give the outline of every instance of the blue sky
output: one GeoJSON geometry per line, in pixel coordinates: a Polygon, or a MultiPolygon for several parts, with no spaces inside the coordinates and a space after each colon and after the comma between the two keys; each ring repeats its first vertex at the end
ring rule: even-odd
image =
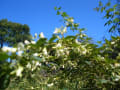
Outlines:
{"type": "MultiPolygon", "coordinates": [[[[49,38],[52,34],[54,31],[56,27],[60,27],[62,24],[62,22],[60,22],[61,17],[56,15],[56,11],[54,9],[55,6],[61,6],[63,11],[67,12],[70,16],[74,17],[75,21],[75,22],[80,23],[80,27],[82,28],[86,28],[87,30],[86,32],[88,36],[92,37],[95,41],[99,40],[103,40],[104,35],[106,37],[108,36],[107,29],[109,28],[105,27],[104,26],[105,20],[102,19],[102,14],[97,12],[92,9],[98,6],[98,1],[100,0],[0,0],[0,10],[1,14],[0,15],[0,19],[4,19],[6,18],[10,21],[16,22],[29,25],[29,26],[31,30],[31,34],[34,35],[34,33],[38,33],[43,32],[45,36],[49,38]]],[[[72,34],[72,32],[69,32],[69,34],[72,34]]],[[[102,1],[106,1],[108,0],[104,0],[102,1]]]]}

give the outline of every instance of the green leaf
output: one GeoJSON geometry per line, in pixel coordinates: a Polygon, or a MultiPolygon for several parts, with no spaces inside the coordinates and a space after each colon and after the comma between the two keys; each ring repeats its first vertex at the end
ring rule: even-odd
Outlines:
{"type": "Polygon", "coordinates": [[[111,4],[109,1],[106,5],[106,6],[110,6],[111,4]]]}
{"type": "Polygon", "coordinates": [[[44,38],[40,38],[37,42],[37,44],[36,42],[37,47],[44,46],[46,44],[46,40],[48,39],[44,38]]]}
{"type": "Polygon", "coordinates": [[[60,13],[61,12],[57,11],[57,15],[60,15],[60,13]]]}
{"type": "Polygon", "coordinates": [[[53,8],[56,10],[59,8],[55,7],[53,8]]]}
{"type": "Polygon", "coordinates": [[[99,44],[103,43],[101,41],[97,41],[98,45],[99,44]]]}
{"type": "Polygon", "coordinates": [[[102,79],[101,78],[100,83],[104,84],[109,82],[107,81],[109,80],[102,79]]]}
{"type": "Polygon", "coordinates": [[[66,12],[63,12],[62,15],[63,17],[67,17],[68,16],[66,12]]]}
{"type": "Polygon", "coordinates": [[[101,9],[97,7],[93,9],[97,11],[97,12],[101,9]]]}
{"type": "Polygon", "coordinates": [[[33,56],[34,59],[40,61],[42,61],[42,58],[35,56],[33,56]]]}
{"type": "Polygon", "coordinates": [[[55,10],[60,10],[61,8],[62,7],[56,8],[58,7],[54,7],[55,10]]]}
{"type": "Polygon", "coordinates": [[[102,7],[101,10],[101,14],[105,9],[105,7],[102,7]]]}
{"type": "Polygon", "coordinates": [[[49,43],[52,43],[56,38],[57,40],[57,36],[55,35],[53,35],[51,39],[50,37],[49,43]]]}
{"type": "Polygon", "coordinates": [[[103,6],[103,5],[101,1],[99,1],[99,6],[103,6]]]}
{"type": "Polygon", "coordinates": [[[119,21],[119,18],[116,18],[112,21],[115,23],[119,23],[120,19],[119,21]]]}
{"type": "Polygon", "coordinates": [[[5,60],[9,58],[9,55],[7,53],[1,52],[0,53],[0,61],[5,60]]]}
{"type": "Polygon", "coordinates": [[[119,15],[120,13],[119,11],[114,12],[115,15],[119,15]]]}

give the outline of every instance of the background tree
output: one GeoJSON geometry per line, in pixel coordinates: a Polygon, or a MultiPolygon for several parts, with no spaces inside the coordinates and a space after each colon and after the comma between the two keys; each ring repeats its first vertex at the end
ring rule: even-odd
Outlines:
{"type": "Polygon", "coordinates": [[[2,19],[1,21],[0,19],[0,47],[2,48],[4,44],[8,44],[6,45],[11,46],[15,45],[20,42],[24,42],[24,40],[30,40],[31,38],[30,31],[30,27],[29,29],[28,25],[25,24],[23,25],[19,23],[15,23],[11,22],[6,19],[2,19]]]}

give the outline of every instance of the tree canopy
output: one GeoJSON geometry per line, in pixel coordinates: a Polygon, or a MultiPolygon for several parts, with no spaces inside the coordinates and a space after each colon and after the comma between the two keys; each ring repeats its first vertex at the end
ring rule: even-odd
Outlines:
{"type": "Polygon", "coordinates": [[[29,26],[25,24],[23,25],[19,23],[15,23],[7,20],[8,19],[4,19],[0,20],[0,41],[1,49],[5,43],[6,44],[9,46],[11,46],[15,45],[20,42],[24,42],[26,40],[30,40],[31,38],[29,26]]]}

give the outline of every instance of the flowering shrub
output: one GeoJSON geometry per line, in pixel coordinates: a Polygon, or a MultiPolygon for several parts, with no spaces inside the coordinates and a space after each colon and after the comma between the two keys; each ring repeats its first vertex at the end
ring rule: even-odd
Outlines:
{"type": "Polygon", "coordinates": [[[3,53],[0,54],[4,56],[2,57],[8,57],[3,59],[5,59],[9,58],[11,63],[8,65],[8,69],[10,69],[10,71],[8,75],[10,75],[9,81],[10,83],[8,89],[12,89],[13,87],[17,89],[21,88],[24,89],[33,89],[35,90],[46,89],[48,88],[52,90],[61,89],[75,90],[80,89],[105,89],[103,90],[115,89],[119,88],[120,80],[120,66],[119,62],[120,56],[119,50],[120,51],[119,43],[120,41],[120,37],[112,37],[111,40],[105,40],[105,43],[100,46],[96,45],[97,44],[92,43],[91,39],[84,33],[83,34],[84,28],[79,28],[79,24],[74,22],[73,18],[67,15],[67,13],[63,12],[60,11],[60,8],[54,8],[57,10],[57,14],[62,16],[65,23],[64,27],[56,28],[53,35],[49,40],[45,37],[43,33],[39,33],[39,39],[36,33],[34,39],[38,39],[39,40],[35,41],[36,40],[28,41],[26,39],[24,43],[19,43],[17,47],[12,48],[8,47],[3,47],[2,49],[3,53]],[[72,35],[64,36],[64,35],[69,29],[77,32],[77,34],[76,35],[72,35]],[[18,82],[17,84],[15,83],[18,82]]]}

